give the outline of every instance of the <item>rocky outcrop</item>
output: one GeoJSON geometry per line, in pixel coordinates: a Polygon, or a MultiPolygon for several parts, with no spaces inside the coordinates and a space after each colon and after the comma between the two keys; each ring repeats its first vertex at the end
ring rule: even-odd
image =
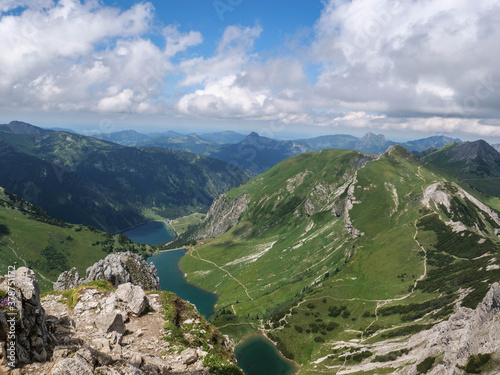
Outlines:
{"type": "MultiPolygon", "coordinates": [[[[9,367],[0,365],[0,374],[49,375],[89,375],[102,374],[119,375],[208,374],[211,370],[203,364],[209,350],[225,360],[222,366],[236,366],[232,351],[232,344],[198,314],[193,306],[170,293],[157,291],[146,293],[141,287],[128,283],[120,285],[114,292],[87,285],[68,292],[71,301],[78,301],[72,309],[61,293],[49,294],[41,299],[34,272],[26,268],[20,268],[15,275],[15,291],[21,318],[20,325],[16,327],[18,345],[16,353],[19,359],[13,372],[9,367]]],[[[6,279],[0,286],[6,291],[6,279]]]]}
{"type": "MultiPolygon", "coordinates": [[[[410,347],[415,347],[413,355],[418,363],[431,356],[443,355],[443,363],[436,366],[427,373],[432,374],[454,375],[458,373],[457,366],[465,366],[470,356],[480,354],[500,353],[500,296],[500,283],[494,283],[481,303],[474,310],[466,307],[458,307],[456,312],[448,320],[435,326],[430,330],[422,332],[412,337],[409,341],[410,347]]],[[[403,369],[399,374],[417,374],[416,368],[403,369]]]]}
{"type": "Polygon", "coordinates": [[[148,264],[137,255],[129,252],[124,253],[110,254],[105,259],[101,260],[87,269],[85,278],[79,278],[79,274],[75,268],[62,273],[54,285],[54,290],[60,291],[74,288],[87,282],[98,280],[104,280],[109,282],[114,286],[126,283],[130,283],[139,286],[145,290],[161,290],[156,268],[152,263],[148,264]]]}
{"type": "MultiPolygon", "coordinates": [[[[2,333],[0,336],[0,341],[15,342],[15,363],[27,363],[33,361],[43,361],[47,359],[47,353],[46,349],[52,340],[47,330],[46,315],[44,310],[40,302],[40,291],[39,286],[33,271],[25,267],[22,267],[16,270],[13,270],[1,280],[0,287],[7,295],[3,303],[9,306],[4,311],[0,310],[0,330],[2,333]],[[8,335],[10,333],[15,333],[15,338],[8,335]]],[[[2,343],[2,348],[10,345],[2,343]]]]}
{"type": "Polygon", "coordinates": [[[61,291],[76,288],[80,283],[80,276],[76,268],[74,266],[71,270],[61,273],[53,287],[53,289],[57,291],[61,291]]]}
{"type": "MultiPolygon", "coordinates": [[[[358,345],[357,352],[367,349],[374,354],[359,364],[345,366],[337,372],[339,375],[372,371],[384,368],[384,372],[402,375],[418,375],[417,365],[429,358],[436,358],[435,364],[425,374],[432,375],[466,375],[464,369],[470,357],[480,354],[492,354],[492,360],[499,364],[500,358],[500,298],[500,283],[495,283],[475,310],[457,305],[455,313],[451,315],[449,319],[440,323],[429,329],[403,339],[396,340],[391,339],[364,346],[358,345]],[[374,356],[387,356],[391,353],[410,349],[408,352],[393,360],[382,362],[373,361],[374,356]]],[[[494,369],[482,371],[482,374],[494,375],[499,374],[497,365],[494,369]]]]}
{"type": "Polygon", "coordinates": [[[138,316],[142,314],[148,306],[148,300],[145,293],[141,287],[132,285],[131,283],[127,283],[119,286],[116,292],[116,299],[124,303],[126,307],[126,311],[135,315],[138,316]]]}
{"type": "Polygon", "coordinates": [[[212,204],[210,209],[197,235],[198,238],[213,238],[223,234],[233,226],[237,224],[241,214],[248,209],[248,205],[249,201],[248,196],[245,194],[235,199],[231,199],[224,195],[217,197],[212,204]]]}

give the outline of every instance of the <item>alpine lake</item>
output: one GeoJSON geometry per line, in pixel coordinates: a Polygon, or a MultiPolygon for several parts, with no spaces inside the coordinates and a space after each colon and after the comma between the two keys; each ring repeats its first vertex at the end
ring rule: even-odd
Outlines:
{"type": "MultiPolygon", "coordinates": [[[[170,291],[195,305],[200,313],[208,319],[215,311],[215,306],[218,298],[216,294],[206,291],[188,282],[180,266],[180,260],[188,251],[180,248],[180,250],[164,251],[147,259],[147,263],[151,262],[156,266],[162,289],[170,291]]],[[[297,370],[297,366],[292,362],[284,358],[274,345],[262,334],[252,334],[243,339],[235,349],[235,354],[239,367],[248,375],[293,375],[297,370]]],[[[174,232],[162,221],[153,221],[121,232],[135,242],[155,245],[170,241],[175,237],[174,232]]]]}

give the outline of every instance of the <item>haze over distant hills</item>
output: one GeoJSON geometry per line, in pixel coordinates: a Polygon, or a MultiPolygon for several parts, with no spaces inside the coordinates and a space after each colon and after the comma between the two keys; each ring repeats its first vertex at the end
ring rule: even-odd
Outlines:
{"type": "MultiPolygon", "coordinates": [[[[190,152],[219,159],[239,166],[254,175],[264,172],[277,163],[287,158],[301,153],[326,149],[350,149],[368,153],[380,154],[397,143],[386,139],[383,135],[367,133],[364,137],[360,138],[349,135],[329,135],[316,137],[308,139],[288,140],[277,140],[261,136],[255,132],[245,136],[236,132],[226,131],[198,135],[194,133],[184,135],[174,132],[160,133],[151,135],[141,134],[131,130],[99,135],[95,137],[128,146],[161,147],[190,152]]],[[[412,152],[421,152],[432,147],[439,149],[452,142],[461,142],[461,140],[443,136],[434,136],[412,141],[400,145],[412,152]]]]}

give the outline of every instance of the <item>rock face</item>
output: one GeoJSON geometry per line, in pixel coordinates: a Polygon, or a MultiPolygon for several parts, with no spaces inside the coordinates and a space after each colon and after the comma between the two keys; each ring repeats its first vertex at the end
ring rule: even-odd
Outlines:
{"type": "Polygon", "coordinates": [[[126,283],[119,286],[116,292],[116,297],[118,301],[124,302],[126,307],[127,311],[137,316],[141,315],[145,310],[148,306],[148,300],[145,293],[141,287],[135,286],[130,283],[126,283]]]}
{"type": "MultiPolygon", "coordinates": [[[[40,302],[40,291],[39,286],[33,271],[25,267],[22,267],[9,273],[0,285],[0,290],[7,292],[13,305],[14,311],[9,309],[4,313],[0,311],[0,332],[2,327],[12,327],[6,322],[13,317],[7,314],[12,312],[16,312],[15,319],[15,324],[16,362],[21,364],[33,361],[43,361],[47,359],[47,353],[46,349],[52,340],[47,329],[47,318],[44,310],[40,302]]],[[[3,341],[1,335],[0,336],[0,341],[3,341]]]]}
{"type": "MultiPolygon", "coordinates": [[[[443,364],[438,365],[428,373],[435,374],[452,375],[457,373],[456,365],[464,366],[471,355],[481,354],[500,353],[500,283],[495,283],[475,310],[459,306],[457,312],[450,317],[448,321],[443,322],[426,331],[412,337],[409,342],[411,346],[423,345],[420,349],[416,349],[417,363],[428,357],[444,353],[443,364]]],[[[417,374],[414,368],[397,373],[404,374],[417,374]]]]}
{"type": "Polygon", "coordinates": [[[85,278],[80,278],[75,268],[71,270],[62,273],[54,285],[54,290],[60,291],[73,288],[90,281],[101,280],[105,280],[116,286],[126,283],[131,283],[139,286],[145,290],[161,290],[156,268],[153,264],[148,264],[137,255],[130,252],[107,255],[106,259],[101,260],[87,269],[85,278]]]}
{"type": "MultiPolygon", "coordinates": [[[[383,362],[373,362],[371,357],[356,365],[347,365],[338,372],[339,375],[369,371],[383,368],[387,373],[403,375],[418,375],[417,366],[429,357],[437,358],[433,366],[425,373],[429,375],[467,375],[463,369],[471,356],[481,354],[492,354],[492,359],[496,364],[500,359],[500,283],[494,283],[481,303],[474,310],[456,305],[456,312],[447,320],[437,324],[432,328],[408,337],[404,340],[397,340],[391,339],[367,345],[363,349],[368,349],[376,356],[386,356],[392,352],[409,348],[409,352],[393,360],[383,362]]],[[[497,375],[500,371],[496,368],[481,372],[480,374],[497,375]]]]}
{"type": "Polygon", "coordinates": [[[245,194],[234,200],[229,199],[226,195],[221,195],[215,199],[202,225],[202,227],[198,232],[197,238],[213,238],[223,234],[224,233],[233,226],[237,224],[241,214],[248,209],[248,196],[245,194]]]}
{"type": "Polygon", "coordinates": [[[53,289],[57,291],[62,291],[75,288],[79,285],[80,280],[80,276],[76,268],[73,267],[70,271],[66,271],[62,273],[61,274],[58,278],[57,282],[55,283],[54,284],[53,289]]]}

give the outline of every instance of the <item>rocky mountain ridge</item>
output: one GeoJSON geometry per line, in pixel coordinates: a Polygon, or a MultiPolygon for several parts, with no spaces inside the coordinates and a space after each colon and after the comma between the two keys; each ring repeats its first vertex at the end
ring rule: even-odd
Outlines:
{"type": "MultiPolygon", "coordinates": [[[[233,353],[233,345],[228,338],[224,337],[197,312],[194,306],[168,292],[148,291],[129,282],[120,283],[116,289],[106,280],[98,280],[81,285],[76,288],[40,296],[37,280],[32,270],[21,266],[0,280],[0,327],[3,363],[0,367],[1,374],[20,374],[81,375],[103,374],[116,375],[205,374],[221,371],[232,374],[242,374],[235,364],[233,353]],[[14,343],[13,350],[9,353],[10,345],[6,341],[9,330],[8,316],[9,306],[7,302],[12,294],[17,314],[14,338],[8,338],[14,343]]],[[[115,257],[106,260],[104,269],[119,270],[123,265],[115,257]]],[[[103,270],[102,264],[94,266],[91,270],[103,270]]],[[[144,261],[140,272],[149,269],[144,261]]]]}

